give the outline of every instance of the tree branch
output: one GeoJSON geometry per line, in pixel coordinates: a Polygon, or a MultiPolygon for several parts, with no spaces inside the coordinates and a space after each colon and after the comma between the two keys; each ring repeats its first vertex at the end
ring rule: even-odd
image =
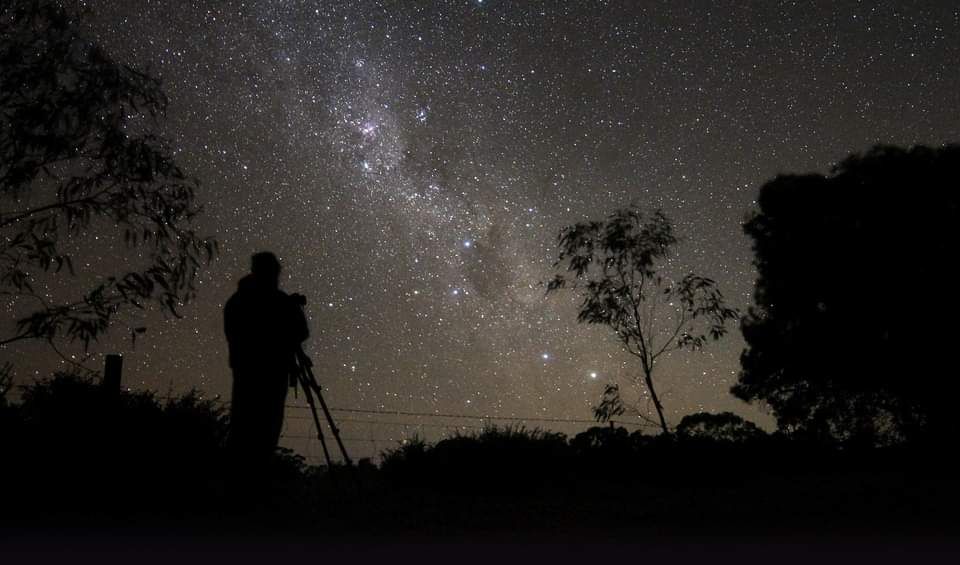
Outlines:
{"type": "Polygon", "coordinates": [[[668,340],[663,345],[660,350],[656,353],[655,357],[658,357],[664,353],[677,348],[675,347],[671,347],[677,337],[685,324],[687,320],[686,317],[686,309],[680,308],[681,316],[678,324],[668,340]]]}
{"type": "Polygon", "coordinates": [[[28,339],[36,337],[30,332],[26,332],[19,335],[0,341],[0,346],[2,346],[18,341],[25,339],[28,339]]]}
{"type": "Polygon", "coordinates": [[[118,186],[119,182],[115,181],[109,186],[89,196],[82,198],[54,203],[27,210],[16,212],[12,212],[13,216],[0,220],[0,228],[2,228],[25,219],[34,215],[51,210],[67,208],[73,206],[84,204],[90,205],[95,204],[98,198],[118,186]]]}

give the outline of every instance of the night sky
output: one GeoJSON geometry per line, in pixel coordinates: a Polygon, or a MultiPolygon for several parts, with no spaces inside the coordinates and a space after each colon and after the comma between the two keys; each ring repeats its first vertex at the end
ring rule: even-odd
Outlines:
{"type": "MultiPolygon", "coordinates": [[[[794,3],[449,1],[445,2],[146,2],[89,1],[80,27],[115,58],[161,77],[171,103],[163,126],[185,170],[201,179],[202,229],[221,238],[221,258],[203,275],[199,300],[183,310],[184,317],[125,321],[93,348],[88,364],[98,368],[104,352],[124,353],[126,387],[177,392],[193,387],[229,397],[230,378],[221,310],[256,250],[274,250],[284,265],[282,288],[307,295],[312,336],[307,345],[330,405],[343,408],[503,417],[497,421],[337,412],[350,449],[363,457],[417,433],[435,439],[461,425],[505,424],[519,417],[588,420],[605,382],[626,381],[640,369],[604,329],[576,324],[576,298],[570,294],[545,295],[539,282],[550,277],[557,231],[572,222],[600,218],[619,206],[663,207],[685,239],[667,268],[714,277],[735,308],[749,307],[754,276],[752,253],[740,227],[764,181],[781,172],[826,172],[839,158],[877,143],[937,145],[960,140],[960,10],[954,2],[840,2],[794,3]],[[150,328],[133,345],[127,323],[150,328]]],[[[729,396],[743,343],[737,329],[702,353],[679,353],[659,367],[659,389],[671,424],[689,412],[733,410],[766,426],[771,418],[729,396]]],[[[19,382],[48,374],[54,365],[44,347],[22,344],[12,351],[19,382]]],[[[315,457],[305,410],[289,408],[284,443],[315,457]]],[[[525,425],[575,433],[589,424],[527,420],[525,425]]]]}

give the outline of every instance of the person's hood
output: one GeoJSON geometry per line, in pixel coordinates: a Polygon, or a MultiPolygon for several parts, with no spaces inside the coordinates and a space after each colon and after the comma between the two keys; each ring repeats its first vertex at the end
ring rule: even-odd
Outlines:
{"type": "Polygon", "coordinates": [[[259,282],[251,273],[241,278],[237,285],[239,293],[247,293],[256,292],[262,288],[259,282]]]}

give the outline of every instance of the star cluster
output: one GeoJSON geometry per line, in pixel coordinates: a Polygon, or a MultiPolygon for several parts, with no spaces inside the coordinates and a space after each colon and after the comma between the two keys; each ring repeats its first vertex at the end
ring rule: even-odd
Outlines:
{"type": "MultiPolygon", "coordinates": [[[[937,144],[960,139],[960,73],[960,11],[946,3],[904,6],[897,3],[544,2],[536,1],[115,2],[88,0],[82,26],[118,59],[160,75],[171,101],[164,128],[185,168],[202,180],[203,228],[221,238],[222,256],[203,276],[199,301],[184,310],[185,319],[151,319],[135,347],[123,331],[112,333],[96,349],[125,353],[125,383],[132,387],[181,390],[196,386],[212,394],[229,394],[230,379],[220,311],[255,250],[274,250],[284,263],[283,288],[308,295],[312,335],[308,348],[332,405],[366,410],[545,418],[525,424],[575,432],[586,425],[545,419],[588,420],[605,382],[628,380],[638,368],[602,328],[577,325],[574,295],[544,295],[559,228],[630,203],[665,209],[684,238],[670,266],[715,278],[734,307],[747,309],[753,284],[752,253],[740,227],[762,183],[780,172],[827,171],[832,162],[877,143],[937,144]]],[[[734,410],[765,423],[766,417],[729,396],[743,345],[736,330],[703,353],[676,355],[659,368],[659,388],[672,423],[690,412],[734,410]]],[[[418,431],[427,436],[483,420],[397,416],[387,424],[366,424],[383,416],[370,413],[342,423],[360,453],[372,453],[418,431]]],[[[291,445],[310,433],[301,411],[290,409],[286,434],[291,445]]]]}

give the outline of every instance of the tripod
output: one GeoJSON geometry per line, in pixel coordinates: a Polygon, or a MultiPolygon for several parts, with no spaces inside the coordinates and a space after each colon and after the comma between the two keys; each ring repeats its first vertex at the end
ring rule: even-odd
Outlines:
{"type": "Polygon", "coordinates": [[[352,461],[349,456],[341,439],[339,430],[322,395],[321,388],[317,382],[312,370],[313,362],[300,346],[296,354],[296,360],[297,366],[295,375],[296,381],[302,389],[310,407],[318,438],[321,444],[330,473],[333,477],[334,468],[318,415],[314,395],[319,402],[331,431],[338,445],[346,465],[353,471],[354,478],[359,488],[359,479],[352,461]]]}

